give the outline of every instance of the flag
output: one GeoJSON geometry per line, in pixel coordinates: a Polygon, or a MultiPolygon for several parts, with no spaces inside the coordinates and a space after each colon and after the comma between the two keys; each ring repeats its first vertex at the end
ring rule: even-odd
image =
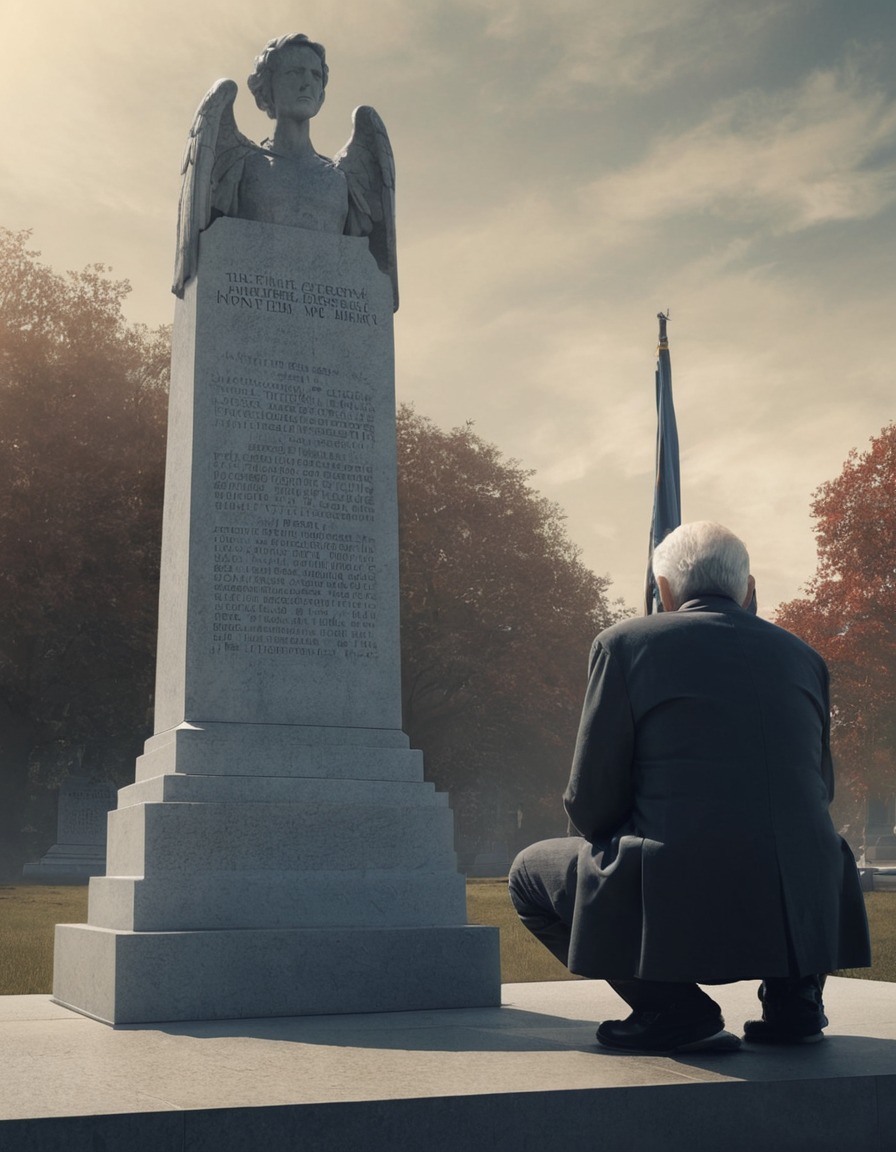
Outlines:
{"type": "Polygon", "coordinates": [[[673,530],[681,524],[680,472],[678,435],[672,393],[671,366],[666,328],[668,314],[659,313],[659,342],[655,382],[656,390],[657,426],[655,488],[650,534],[645,595],[645,615],[662,609],[652,569],[652,550],[673,530]]]}

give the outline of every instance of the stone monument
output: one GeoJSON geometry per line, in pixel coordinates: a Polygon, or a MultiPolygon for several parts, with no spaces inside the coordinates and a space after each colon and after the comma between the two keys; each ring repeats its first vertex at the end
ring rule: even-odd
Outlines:
{"type": "Polygon", "coordinates": [[[53,997],[59,1002],[110,1023],[384,1011],[490,1005],[501,1002],[497,929],[466,926],[465,881],[457,869],[448,801],[423,780],[422,759],[401,730],[397,515],[392,322],[396,301],[392,154],[382,123],[371,108],[355,111],[353,139],[333,162],[312,149],[307,126],[323,102],[327,73],[323,48],[302,37],[283,37],[268,44],[249,83],[258,101],[277,121],[274,137],[259,148],[237,132],[231,110],[237,86],[221,80],[202,102],[188,143],[179,229],[161,582],[155,732],[109,819],[107,875],[90,883],[88,924],[57,926],[53,997]]]}
{"type": "Polygon", "coordinates": [[[27,863],[23,869],[23,879],[43,883],[84,884],[93,876],[104,875],[106,862],[107,814],[116,804],[116,790],[110,782],[90,779],[83,776],[69,776],[61,784],[58,795],[56,843],[35,863],[27,863]]]}

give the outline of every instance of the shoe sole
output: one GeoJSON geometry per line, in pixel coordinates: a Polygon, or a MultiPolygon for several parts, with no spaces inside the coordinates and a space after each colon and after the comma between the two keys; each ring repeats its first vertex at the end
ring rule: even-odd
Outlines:
{"type": "Polygon", "coordinates": [[[658,1056],[704,1052],[734,1052],[741,1048],[741,1039],[724,1029],[708,1037],[667,1048],[640,1048],[617,1044],[604,1040],[598,1035],[597,1039],[600,1046],[614,1052],[648,1056],[658,1056]]]}
{"type": "Polygon", "coordinates": [[[819,1043],[825,1039],[825,1034],[820,1031],[806,1036],[768,1037],[752,1037],[745,1034],[744,1041],[750,1044],[755,1044],[768,1047],[796,1046],[819,1043]]]}
{"type": "Polygon", "coordinates": [[[725,1030],[723,1030],[707,1038],[687,1044],[677,1046],[673,1051],[679,1053],[700,1052],[704,1051],[727,1052],[735,1051],[741,1049],[741,1040],[735,1035],[725,1030]]]}

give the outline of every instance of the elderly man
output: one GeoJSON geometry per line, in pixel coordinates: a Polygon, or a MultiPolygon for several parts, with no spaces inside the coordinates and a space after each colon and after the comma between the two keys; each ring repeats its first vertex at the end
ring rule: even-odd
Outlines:
{"type": "Polygon", "coordinates": [[[654,551],[653,567],[664,608],[663,614],[624,621],[599,634],[591,649],[589,682],[564,806],[579,835],[532,845],[518,856],[510,875],[510,895],[523,922],[574,974],[606,979],[633,1010],[626,1020],[602,1022],[596,1037],[606,1047],[653,1052],[738,1048],[739,1040],[725,1030],[719,1005],[697,986],[759,978],[762,1019],[745,1023],[745,1039],[764,1043],[803,1043],[822,1039],[824,972],[870,964],[867,924],[854,858],[828,817],[834,779],[829,749],[828,673],[822,658],[798,638],[747,611],[755,587],[743,542],[719,524],[697,522],[678,527],[654,551]]]}

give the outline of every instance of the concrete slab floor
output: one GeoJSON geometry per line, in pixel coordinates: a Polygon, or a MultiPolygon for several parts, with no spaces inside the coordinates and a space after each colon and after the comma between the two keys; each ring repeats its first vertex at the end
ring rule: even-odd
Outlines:
{"type": "MultiPolygon", "coordinates": [[[[593,1037],[597,1020],[625,1016],[625,1007],[603,982],[569,981],[504,986],[502,1008],[110,1027],[56,1005],[46,996],[0,997],[0,1049],[4,1058],[0,1083],[0,1120],[205,1110],[537,1092],[541,1093],[736,1082],[766,1083],[890,1077],[896,1101],[896,984],[831,978],[824,994],[831,1023],[825,1043],[781,1051],[745,1046],[739,1053],[649,1057],[612,1053],[598,1047],[593,1037]]],[[[757,1016],[756,984],[741,983],[708,990],[721,1002],[729,1028],[738,1033],[745,1019],[757,1016]]]]}

